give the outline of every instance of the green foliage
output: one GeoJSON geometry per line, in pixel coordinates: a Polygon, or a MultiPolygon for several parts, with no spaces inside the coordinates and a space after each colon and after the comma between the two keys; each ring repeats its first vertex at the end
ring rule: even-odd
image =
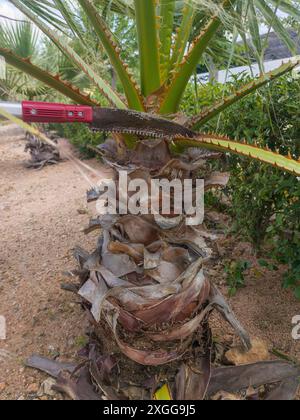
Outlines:
{"type": "MultiPolygon", "coordinates": [[[[0,28],[0,46],[3,48],[8,48],[20,57],[24,59],[28,57],[36,58],[35,55],[38,43],[38,33],[32,26],[28,20],[14,25],[6,23],[1,23],[0,28]]],[[[7,72],[6,80],[0,79],[0,99],[7,100],[11,99],[16,100],[25,96],[29,99],[33,99],[36,95],[44,95],[46,90],[45,86],[41,85],[32,77],[14,68],[9,66],[7,72]]]]}
{"type": "Polygon", "coordinates": [[[224,214],[227,210],[227,205],[223,203],[220,199],[220,194],[219,196],[216,192],[208,191],[209,192],[205,192],[205,208],[220,212],[220,213],[224,212],[224,214]]]}
{"type": "Polygon", "coordinates": [[[284,276],[283,283],[283,288],[291,288],[295,291],[295,296],[300,299],[300,184],[298,180],[298,185],[292,185],[282,182],[281,186],[282,192],[282,199],[281,203],[276,203],[278,207],[278,212],[273,223],[267,228],[267,237],[273,246],[270,255],[280,263],[288,266],[288,269],[284,276]],[[291,186],[292,188],[290,189],[285,189],[291,186]]]}
{"type": "MultiPolygon", "coordinates": [[[[288,269],[284,277],[284,287],[290,287],[295,290],[295,294],[299,297],[300,292],[300,182],[295,177],[271,167],[241,158],[233,156],[226,156],[226,165],[221,168],[231,172],[231,178],[228,189],[232,201],[232,205],[229,211],[234,221],[233,231],[255,244],[260,250],[268,253],[270,257],[279,263],[287,265],[288,269]]],[[[205,129],[210,131],[215,130],[234,138],[244,138],[250,143],[256,142],[262,147],[267,147],[298,159],[300,155],[300,110],[299,106],[300,94],[300,80],[289,75],[281,78],[273,84],[244,99],[238,104],[225,111],[218,117],[206,124],[205,129]]],[[[234,82],[225,86],[217,85],[199,88],[197,97],[191,84],[182,106],[182,110],[190,115],[195,113],[195,108],[204,108],[246,82],[248,78],[244,76],[234,82]]],[[[270,263],[267,268],[276,270],[276,264],[270,263]]]]}
{"type": "Polygon", "coordinates": [[[51,124],[50,129],[54,130],[62,137],[69,139],[72,144],[78,149],[83,157],[88,158],[94,157],[95,153],[89,146],[95,147],[105,141],[105,135],[102,133],[94,133],[84,124],[51,124]]]}
{"type": "MultiPolygon", "coordinates": [[[[228,162],[232,175],[229,188],[232,196],[232,204],[231,213],[235,221],[235,230],[251,240],[258,248],[267,245],[271,257],[280,263],[289,266],[284,278],[284,287],[294,289],[297,297],[299,297],[300,273],[300,182],[294,177],[269,167],[237,158],[228,158],[228,162]]],[[[238,117],[234,117],[234,109],[224,116],[223,125],[225,131],[229,130],[232,136],[237,130],[239,136],[256,137],[260,145],[267,146],[274,150],[278,149],[285,154],[289,153],[297,159],[300,154],[300,147],[299,140],[300,130],[299,95],[299,81],[286,77],[260,93],[250,97],[239,106],[238,117]]]]}
{"type": "Polygon", "coordinates": [[[258,261],[259,265],[262,267],[267,269],[271,271],[277,271],[279,270],[278,266],[273,263],[269,261],[263,260],[265,259],[261,259],[259,260],[258,261]]]}
{"type": "Polygon", "coordinates": [[[228,294],[231,297],[235,296],[238,290],[239,289],[245,287],[245,272],[249,269],[251,268],[251,264],[247,261],[243,261],[239,260],[240,261],[233,261],[229,263],[226,264],[225,268],[225,272],[227,275],[228,294]]]}
{"type": "Polygon", "coordinates": [[[23,58],[27,58],[33,56],[36,52],[38,44],[38,33],[36,29],[34,29],[30,22],[25,21],[19,23],[16,25],[12,25],[7,23],[1,24],[0,29],[0,46],[12,49],[17,55],[23,58]]]}
{"type": "Polygon", "coordinates": [[[263,244],[271,219],[275,214],[285,192],[281,187],[287,178],[293,183],[293,178],[288,176],[284,180],[279,173],[267,167],[260,168],[259,166],[241,162],[241,164],[236,164],[232,169],[232,178],[230,184],[230,188],[232,196],[232,213],[235,218],[235,229],[253,242],[259,247],[263,244]]]}
{"type": "Polygon", "coordinates": [[[86,336],[78,336],[75,340],[74,344],[76,348],[81,349],[82,349],[88,344],[89,340],[90,339],[86,336]]]}

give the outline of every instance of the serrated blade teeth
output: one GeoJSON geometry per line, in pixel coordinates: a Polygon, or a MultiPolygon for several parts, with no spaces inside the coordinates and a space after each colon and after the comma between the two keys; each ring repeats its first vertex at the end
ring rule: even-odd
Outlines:
{"type": "MultiPolygon", "coordinates": [[[[173,137],[174,136],[167,135],[160,132],[154,132],[146,129],[144,130],[137,130],[129,128],[121,128],[105,129],[92,127],[91,130],[94,133],[100,132],[109,133],[127,134],[139,136],[155,138],[164,139],[172,139],[173,137]]],[[[175,137],[181,137],[178,133],[175,137]]]]}

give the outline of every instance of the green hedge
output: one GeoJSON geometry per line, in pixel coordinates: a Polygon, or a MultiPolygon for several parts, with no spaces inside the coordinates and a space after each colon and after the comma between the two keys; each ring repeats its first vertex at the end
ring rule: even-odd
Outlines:
{"type": "MultiPolygon", "coordinates": [[[[296,177],[278,170],[269,166],[249,161],[249,159],[227,155],[226,159],[225,168],[222,162],[222,169],[228,169],[231,173],[231,179],[228,190],[232,200],[232,205],[228,211],[233,216],[235,232],[247,240],[251,240],[259,250],[263,248],[268,250],[270,257],[289,267],[284,277],[283,285],[294,289],[296,296],[300,299],[300,182],[296,177]]],[[[248,142],[255,142],[286,154],[290,153],[293,157],[298,159],[300,155],[300,81],[289,74],[245,99],[203,127],[203,131],[217,131],[235,139],[246,138],[248,142]]],[[[182,110],[191,115],[217,98],[222,97],[224,90],[228,93],[233,87],[245,82],[246,77],[242,77],[233,83],[226,86],[218,85],[211,86],[208,90],[199,88],[197,94],[192,85],[186,96],[182,110]]]]}
{"type": "Polygon", "coordinates": [[[60,136],[69,139],[72,144],[77,147],[83,157],[88,158],[94,157],[95,153],[87,146],[97,146],[105,141],[105,135],[102,133],[96,133],[92,132],[86,124],[75,123],[77,124],[51,124],[50,127],[51,130],[55,130],[60,136]]]}

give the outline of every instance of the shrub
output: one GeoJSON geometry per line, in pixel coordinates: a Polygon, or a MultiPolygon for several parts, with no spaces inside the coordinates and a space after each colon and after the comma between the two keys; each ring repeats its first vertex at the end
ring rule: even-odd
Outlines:
{"type": "Polygon", "coordinates": [[[54,130],[62,137],[69,139],[72,144],[79,150],[83,157],[88,158],[95,157],[95,152],[88,146],[96,146],[104,142],[105,138],[104,134],[99,132],[95,133],[90,130],[87,125],[83,124],[51,124],[50,128],[54,130]]]}
{"type": "MultiPolygon", "coordinates": [[[[292,175],[280,171],[274,168],[234,156],[226,156],[226,167],[232,173],[228,191],[231,197],[232,205],[228,211],[233,217],[234,222],[233,231],[254,243],[259,251],[263,246],[270,256],[279,262],[288,266],[283,283],[284,287],[294,288],[296,296],[300,299],[300,182],[292,175]]],[[[202,130],[217,130],[231,137],[248,139],[247,141],[277,150],[284,154],[290,153],[293,157],[299,158],[300,152],[300,110],[299,106],[300,94],[300,82],[292,76],[285,76],[269,86],[250,96],[228,110],[209,124],[205,126],[202,130]]],[[[198,107],[206,106],[216,99],[222,97],[224,90],[228,92],[235,86],[245,82],[246,77],[242,75],[238,80],[224,86],[216,84],[208,89],[198,91],[198,102],[192,86],[184,101],[183,107],[184,111],[193,114],[198,107]]]]}

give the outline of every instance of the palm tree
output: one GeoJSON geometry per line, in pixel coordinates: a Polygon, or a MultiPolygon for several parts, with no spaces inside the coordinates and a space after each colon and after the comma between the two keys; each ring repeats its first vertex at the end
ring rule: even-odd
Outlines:
{"type": "MultiPolygon", "coordinates": [[[[236,41],[239,33],[246,37],[241,25],[245,22],[257,43],[259,30],[257,15],[265,18],[277,31],[290,48],[294,48],[273,8],[278,3],[286,11],[299,16],[299,10],[287,2],[260,0],[187,1],[153,0],[131,0],[100,1],[82,0],[72,1],[11,0],[55,45],[79,71],[84,73],[93,88],[90,95],[64,80],[60,74],[53,75],[27,58],[22,57],[15,51],[0,47],[0,52],[10,64],[31,75],[77,103],[92,105],[109,103],[116,108],[159,114],[182,123],[194,133],[228,107],[267,83],[293,69],[297,63],[291,62],[270,73],[262,73],[258,79],[234,92],[192,118],[184,117],[178,113],[182,97],[197,66],[206,55],[216,57],[216,42],[230,27],[236,41]],[[136,69],[130,70],[124,59],[127,46],[115,36],[113,16],[126,13],[136,27],[139,62],[140,84],[135,79],[136,69]],[[116,91],[111,86],[111,73],[104,75],[99,72],[99,63],[94,61],[97,51],[92,41],[95,37],[109,59],[122,91],[116,91]]],[[[163,378],[174,384],[177,399],[201,399],[206,395],[211,378],[212,340],[208,322],[209,314],[216,308],[228,320],[240,337],[245,348],[252,347],[249,338],[216,288],[205,275],[205,264],[212,254],[210,244],[217,238],[203,226],[196,228],[187,225],[184,218],[174,214],[165,218],[141,215],[105,216],[92,221],[86,232],[99,228],[101,232],[97,250],[91,255],[80,249],[75,253],[80,265],[80,294],[93,318],[99,340],[103,342],[103,336],[111,331],[119,349],[132,363],[122,364],[127,377],[142,366],[155,367],[167,364],[169,369],[163,378]]],[[[218,158],[220,152],[231,152],[270,164],[300,176],[300,162],[244,142],[234,141],[216,134],[203,133],[191,136],[148,140],[138,135],[138,130],[130,127],[129,134],[119,129],[116,120],[115,133],[100,149],[106,161],[115,171],[118,180],[120,170],[127,172],[129,181],[141,177],[149,185],[153,179],[191,179],[199,169],[206,175],[206,188],[226,185],[227,175],[207,173],[206,159],[218,158]]],[[[108,397],[116,397],[111,378],[105,377],[95,361],[95,352],[90,352],[90,371],[93,382],[108,397]]],[[[61,378],[60,385],[74,397],[74,383],[70,392],[70,378],[61,378]]],[[[100,198],[100,191],[94,189],[88,192],[89,201],[100,198]]],[[[267,365],[265,382],[275,381],[267,365]]],[[[238,372],[240,379],[249,372],[238,372]]]]}
{"type": "MultiPolygon", "coordinates": [[[[22,58],[35,57],[37,51],[38,33],[33,28],[29,21],[22,21],[15,24],[4,23],[0,28],[0,43],[2,47],[9,48],[22,58]]],[[[0,97],[3,99],[18,99],[18,97],[27,97],[32,99],[37,95],[41,95],[46,91],[46,87],[28,75],[21,71],[11,67],[7,73],[6,80],[0,80],[0,97]]]]}

